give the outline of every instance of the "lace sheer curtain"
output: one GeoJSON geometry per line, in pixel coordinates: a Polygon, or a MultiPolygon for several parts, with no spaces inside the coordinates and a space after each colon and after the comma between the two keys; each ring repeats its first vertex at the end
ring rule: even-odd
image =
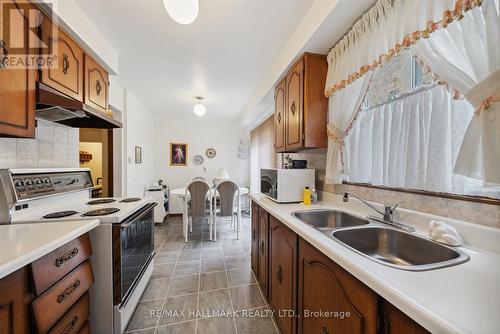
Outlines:
{"type": "Polygon", "coordinates": [[[500,189],[485,189],[481,181],[453,173],[453,168],[466,128],[473,116],[474,110],[467,101],[454,99],[444,86],[435,85],[408,96],[361,112],[345,140],[345,162],[349,169],[349,181],[390,187],[420,189],[439,192],[500,197],[500,189]]]}
{"type": "Polygon", "coordinates": [[[341,183],[344,178],[344,174],[348,174],[347,166],[344,164],[343,153],[343,148],[344,138],[348,129],[353,122],[355,117],[366,94],[373,72],[371,71],[347,87],[333,94],[329,99],[328,149],[327,154],[326,182],[331,184],[336,183],[341,183]]]}
{"type": "Polygon", "coordinates": [[[429,38],[421,40],[411,47],[416,56],[421,60],[450,85],[460,91],[476,110],[466,132],[455,167],[457,173],[483,180],[487,183],[493,183],[500,184],[500,13],[499,0],[484,0],[481,6],[470,10],[465,13],[463,19],[449,24],[446,28],[435,32],[429,38]]]}
{"type": "Polygon", "coordinates": [[[272,116],[251,131],[250,138],[251,143],[250,144],[250,192],[260,192],[260,168],[274,168],[275,164],[274,141],[273,122],[273,118],[272,116]]]}

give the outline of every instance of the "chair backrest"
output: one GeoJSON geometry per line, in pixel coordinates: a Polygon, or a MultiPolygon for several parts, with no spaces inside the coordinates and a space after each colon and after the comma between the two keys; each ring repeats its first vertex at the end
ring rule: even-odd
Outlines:
{"type": "Polygon", "coordinates": [[[239,192],[239,188],[237,184],[233,181],[229,180],[225,180],[218,183],[215,188],[217,193],[219,194],[220,206],[220,216],[225,217],[233,215],[235,194],[239,192]]]}
{"type": "Polygon", "coordinates": [[[203,181],[207,181],[207,179],[205,177],[201,176],[196,176],[191,180],[194,181],[199,180],[203,181]]]}
{"type": "Polygon", "coordinates": [[[207,194],[210,190],[210,186],[206,181],[200,180],[195,180],[190,183],[186,189],[186,193],[189,192],[191,201],[190,206],[190,212],[193,217],[204,217],[206,208],[206,200],[207,194]]]}

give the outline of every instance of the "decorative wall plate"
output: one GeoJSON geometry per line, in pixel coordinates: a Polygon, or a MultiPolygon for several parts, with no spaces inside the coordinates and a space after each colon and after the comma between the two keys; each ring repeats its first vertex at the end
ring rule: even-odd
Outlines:
{"type": "Polygon", "coordinates": [[[210,159],[214,158],[216,155],[216,150],[213,148],[208,148],[206,151],[206,156],[210,159]]]}
{"type": "Polygon", "coordinates": [[[195,155],[193,159],[194,164],[197,165],[202,165],[204,161],[204,159],[202,155],[195,155]]]}

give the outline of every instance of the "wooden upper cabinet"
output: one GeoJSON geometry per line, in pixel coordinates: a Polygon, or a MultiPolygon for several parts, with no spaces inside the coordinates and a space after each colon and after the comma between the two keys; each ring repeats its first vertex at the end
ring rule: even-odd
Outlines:
{"type": "Polygon", "coordinates": [[[275,315],[278,326],[282,334],[291,334],[296,332],[296,319],[293,314],[283,313],[279,312],[283,310],[295,310],[297,297],[297,234],[292,231],[274,217],[270,215],[269,240],[269,301],[272,308],[277,312],[275,315]]]}
{"type": "Polygon", "coordinates": [[[298,270],[299,269],[298,288],[298,333],[314,333],[331,334],[335,333],[368,334],[375,334],[377,330],[377,309],[378,295],[315,248],[300,238],[299,243],[298,270]]]}
{"type": "MultiPolygon", "coordinates": [[[[293,66],[285,76],[284,82],[285,86],[284,107],[285,112],[284,131],[284,145],[280,145],[281,143],[282,130],[275,122],[275,144],[277,152],[295,152],[303,149],[312,148],[327,148],[327,134],[326,130],[327,122],[327,99],[324,94],[324,88],[326,80],[327,66],[326,56],[314,54],[305,53],[293,66]]],[[[275,89],[275,119],[277,117],[282,105],[280,100],[282,96],[280,93],[283,84],[283,80],[275,89]]]]}
{"type": "Polygon", "coordinates": [[[107,112],[108,108],[109,80],[107,71],[98,64],[93,58],[86,54],[85,55],[85,96],[84,103],[100,111],[107,112]]]}
{"type": "Polygon", "coordinates": [[[286,91],[287,95],[286,104],[287,121],[286,126],[286,146],[287,150],[291,150],[298,149],[303,147],[303,108],[304,86],[303,84],[304,60],[302,59],[295,65],[286,78],[286,91]]]}
{"type": "Polygon", "coordinates": [[[274,118],[275,138],[275,149],[279,151],[285,148],[285,139],[286,105],[286,96],[285,92],[286,86],[286,81],[285,79],[275,88],[275,114],[274,118]]]}
{"type": "Polygon", "coordinates": [[[46,66],[42,67],[40,79],[41,82],[53,88],[70,97],[83,102],[84,92],[84,53],[82,49],[73,39],[51,21],[49,17],[44,15],[42,25],[41,23],[42,40],[44,44],[48,49],[55,59],[51,66],[46,66]]]}
{"type": "MultiPolygon", "coordinates": [[[[8,66],[7,57],[22,54],[29,55],[32,50],[30,50],[30,28],[29,19],[22,14],[19,6],[10,0],[0,0],[0,4],[4,10],[1,21],[0,46],[0,137],[10,137],[35,138],[35,109],[36,97],[35,84],[37,72],[36,68],[24,67],[12,67],[8,66]],[[23,42],[21,47],[11,48],[15,37],[24,36],[23,42]],[[11,21],[22,22],[22,25],[10,25],[11,21]],[[10,16],[6,15],[8,5],[14,10],[9,10],[10,16]]],[[[23,3],[23,6],[31,6],[31,4],[23,3]]],[[[24,13],[28,12],[24,9],[24,13]]]]}

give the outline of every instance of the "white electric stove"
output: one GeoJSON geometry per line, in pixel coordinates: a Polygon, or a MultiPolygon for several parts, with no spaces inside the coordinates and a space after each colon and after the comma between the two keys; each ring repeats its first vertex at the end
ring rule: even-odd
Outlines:
{"type": "Polygon", "coordinates": [[[102,224],[90,232],[93,254],[91,259],[95,279],[95,283],[90,291],[90,306],[91,328],[93,333],[123,333],[144,290],[152,274],[154,250],[154,208],[157,204],[148,198],[90,198],[93,185],[89,169],[0,169],[0,224],[45,223],[68,220],[98,219],[102,224]]]}

